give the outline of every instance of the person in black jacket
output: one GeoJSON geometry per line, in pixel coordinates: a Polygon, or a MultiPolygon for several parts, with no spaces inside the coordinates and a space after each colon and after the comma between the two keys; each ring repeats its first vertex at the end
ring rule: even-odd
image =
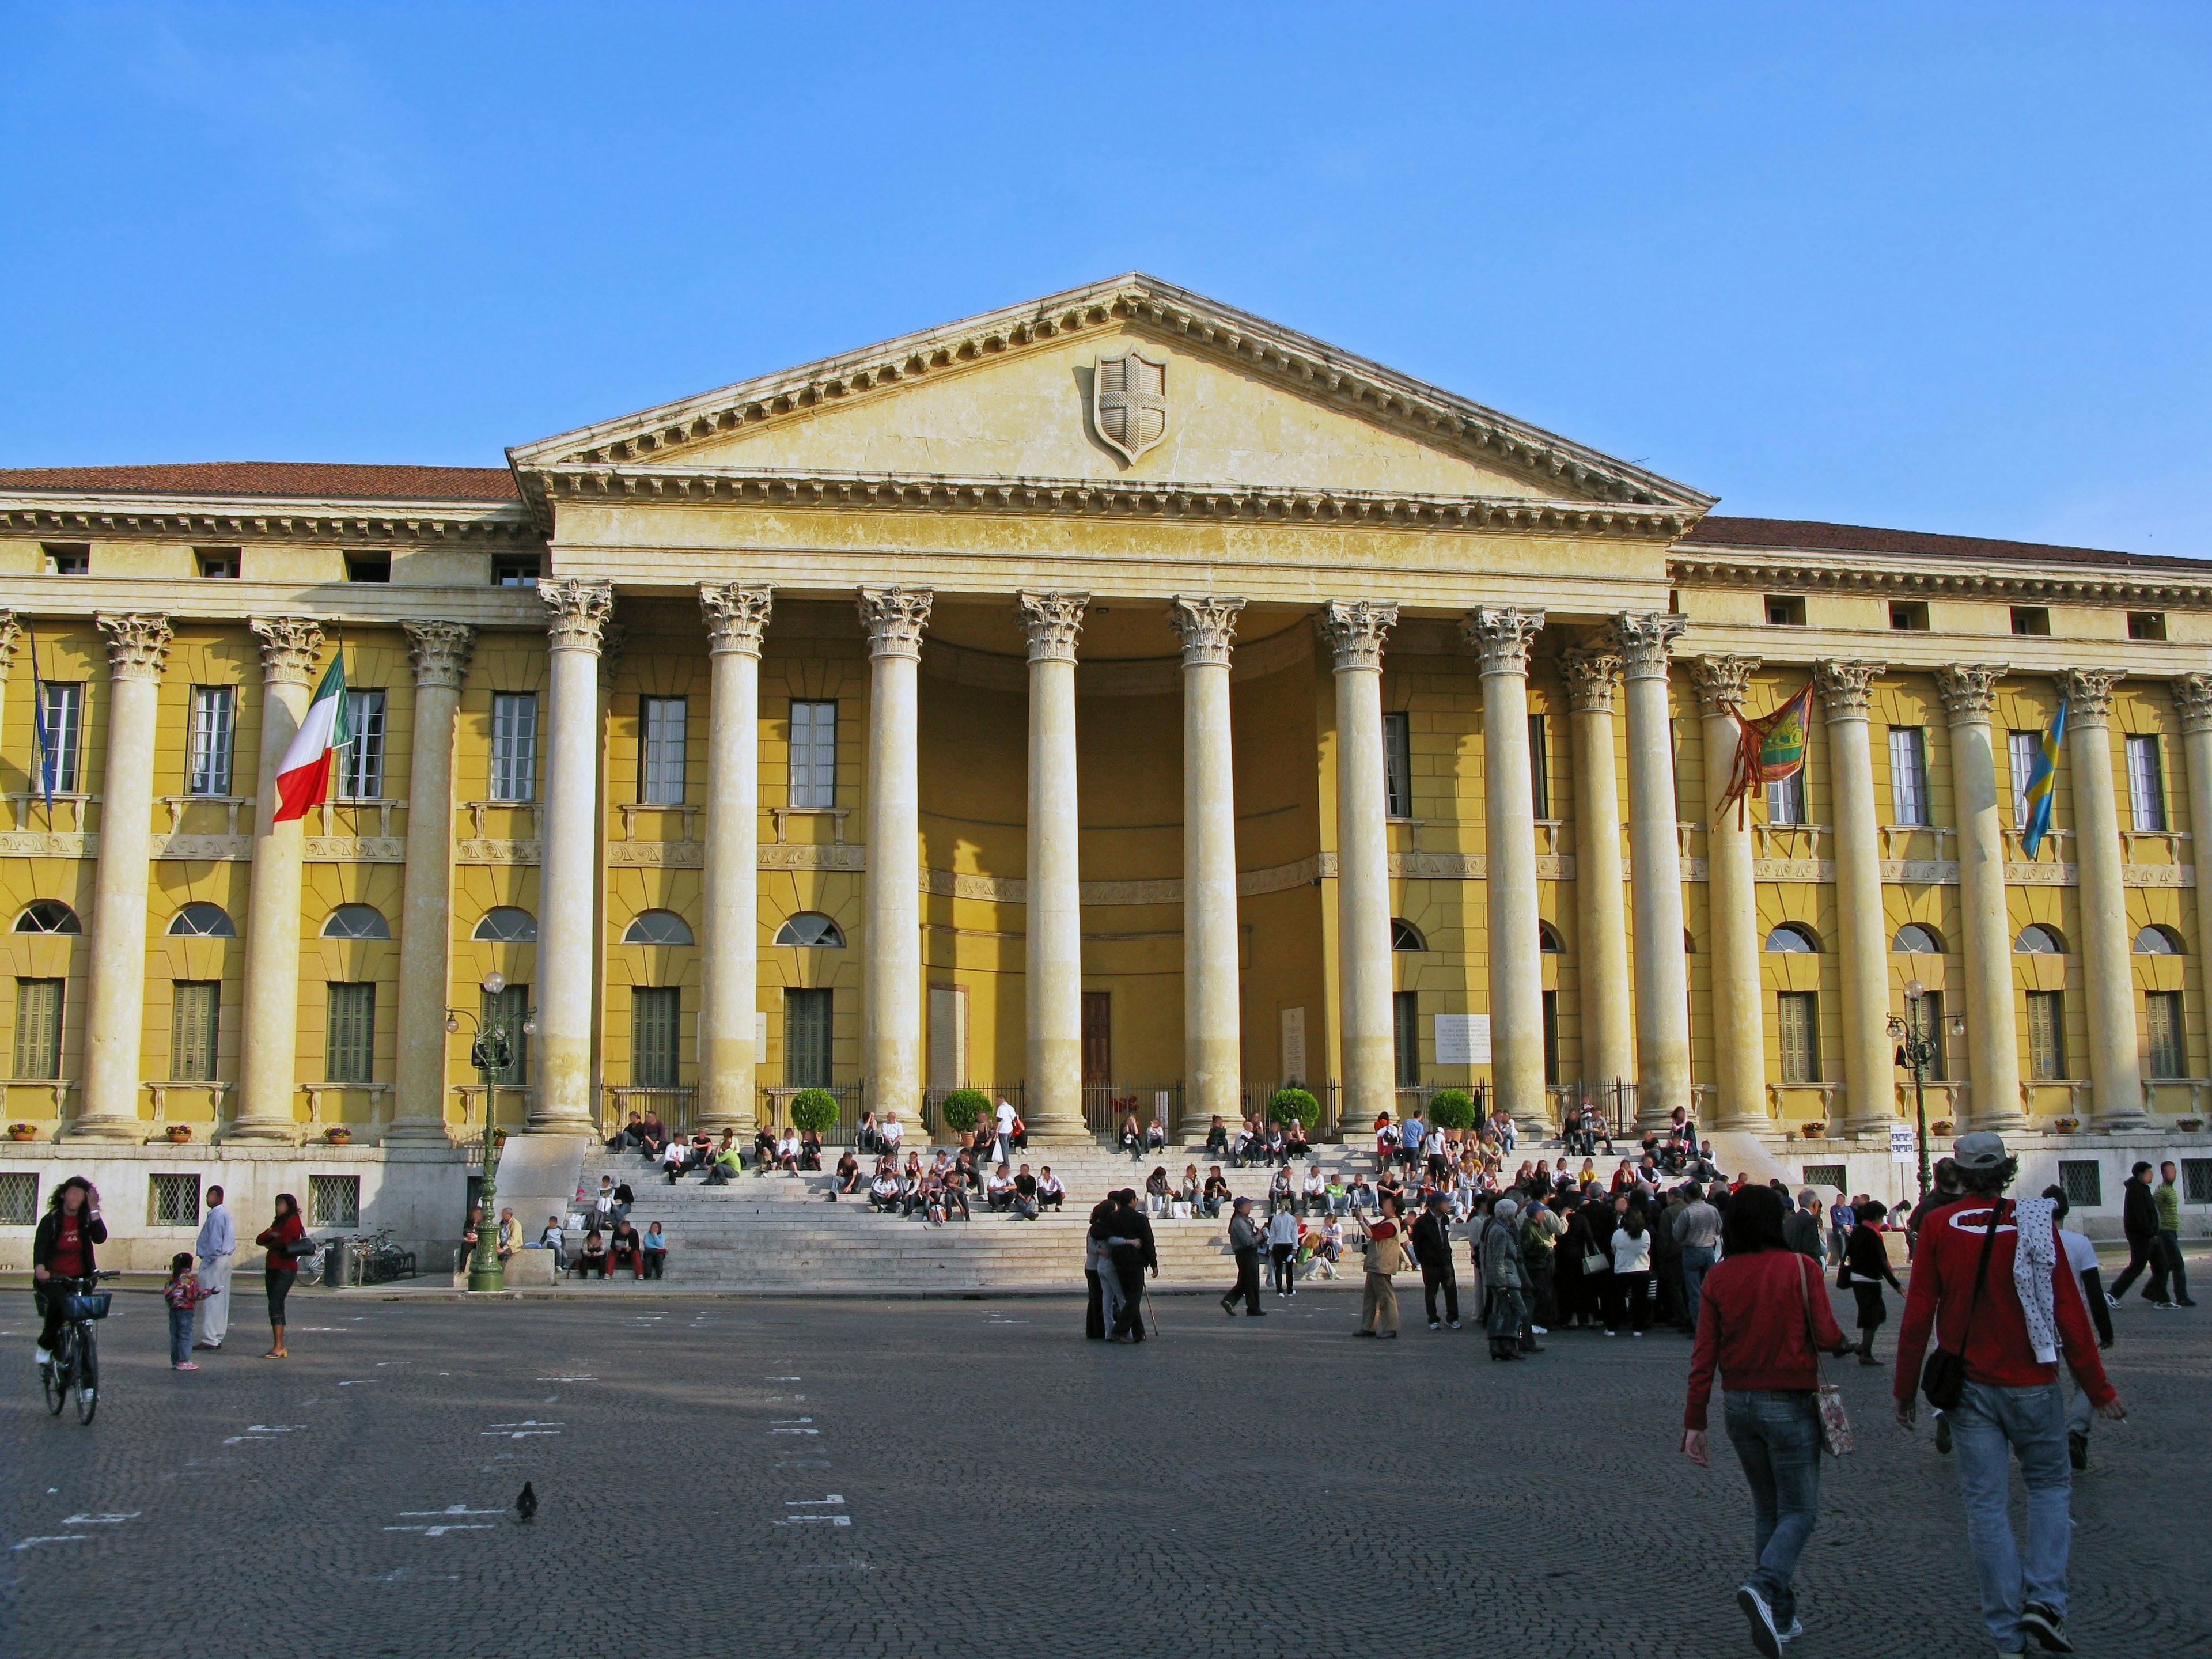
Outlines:
{"type": "Polygon", "coordinates": [[[1895,1276],[1888,1261],[1885,1241],[1876,1225],[1887,1213],[1887,1206],[1879,1200],[1870,1200],[1856,1207],[1855,1225],[1846,1239],[1844,1259],[1838,1273],[1838,1286],[1853,1289],[1858,1305],[1857,1324],[1862,1336],[1858,1352],[1861,1364],[1877,1367],[1881,1363],[1873,1357],[1874,1334],[1886,1321],[1886,1304],[1881,1288],[1884,1282],[1902,1293],[1904,1288],[1895,1276]]]}
{"type": "Polygon", "coordinates": [[[1116,1206],[1113,1212],[1093,1228],[1093,1236],[1102,1237],[1111,1252],[1113,1264],[1121,1288],[1124,1303],[1107,1340],[1117,1342],[1142,1342],[1146,1334],[1141,1315],[1144,1278],[1147,1269],[1157,1278],[1159,1265],[1151,1222],[1137,1209],[1137,1193],[1126,1188],[1115,1194],[1116,1206]]]}
{"type": "Polygon", "coordinates": [[[2124,1184],[2123,1226],[2130,1253],[2129,1264],[2110,1292],[2115,1303],[2125,1294],[2140,1273],[2148,1267],[2150,1276],[2142,1293],[2145,1299],[2160,1306],[2172,1306],[2167,1283],[2167,1267],[2151,1182],[2153,1165],[2140,1161],[2133,1165],[2130,1179],[2124,1184]]]}
{"type": "Polygon", "coordinates": [[[1820,1236],[1820,1204],[1817,1193],[1808,1188],[1799,1193],[1796,1207],[1786,1215],[1784,1224],[1784,1236],[1790,1248],[1819,1263],[1825,1264],[1826,1255],[1820,1236]]]}
{"type": "Polygon", "coordinates": [[[57,1188],[34,1233],[33,1261],[34,1307],[43,1320],[35,1357],[38,1364],[48,1364],[62,1323],[63,1291],[91,1285],[96,1268],[95,1245],[106,1242],[108,1234],[100,1218],[97,1190],[82,1176],[71,1176],[57,1188]]]}
{"type": "Polygon", "coordinates": [[[1411,1230],[1412,1250],[1421,1272],[1428,1327],[1432,1330],[1440,1329],[1437,1303],[1439,1288],[1443,1293],[1446,1319],[1453,1329],[1460,1329],[1455,1275],[1449,1237],[1449,1219],[1444,1196],[1437,1194],[1431,1197],[1411,1230]]]}

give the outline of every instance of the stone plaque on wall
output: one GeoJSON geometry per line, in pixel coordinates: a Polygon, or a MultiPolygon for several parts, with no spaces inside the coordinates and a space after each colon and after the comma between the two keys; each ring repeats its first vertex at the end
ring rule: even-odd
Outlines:
{"type": "Polygon", "coordinates": [[[1492,1059],[1489,1015],[1434,1015],[1435,1064],[1439,1066],[1489,1064],[1492,1059]]]}

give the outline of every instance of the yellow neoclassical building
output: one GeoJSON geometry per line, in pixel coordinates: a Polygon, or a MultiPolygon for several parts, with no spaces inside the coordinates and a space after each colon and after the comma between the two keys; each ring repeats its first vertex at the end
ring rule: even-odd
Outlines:
{"type": "Polygon", "coordinates": [[[1674,1109],[1827,1169],[1879,1158],[1913,1109],[1891,1020],[1932,1032],[1930,1119],[2078,1136],[2081,1160],[2191,1137],[2212,1087],[2203,1000],[2212,915],[2212,582],[2189,560],[1710,514],[1715,498],[1198,295],[1132,274],[514,447],[505,470],[246,463],[0,471],[0,855],[10,984],[0,996],[12,1170],[92,1156],[227,1158],[382,1183],[401,1165],[458,1182],[456,1141],[482,1114],[472,1022],[533,1023],[496,1101],[504,1124],[581,1134],[647,1105],[678,1121],[745,1128],[805,1085],[912,1118],[933,1088],[1017,1086],[1037,1134],[1076,1139],[1132,1108],[1199,1127],[1297,1080],[1322,1097],[1325,1126],[1362,1127],[1412,1090],[1474,1084],[1530,1127],[1588,1096],[1649,1125],[1674,1109]],[[343,658],[354,731],[329,807],[272,827],[270,772],[331,656],[343,658]],[[1739,710],[1760,714],[1815,685],[1807,772],[1722,812],[1739,710]],[[2027,765],[2062,698],[2069,712],[2053,835],[2031,860],[2018,833],[2027,765]]]}

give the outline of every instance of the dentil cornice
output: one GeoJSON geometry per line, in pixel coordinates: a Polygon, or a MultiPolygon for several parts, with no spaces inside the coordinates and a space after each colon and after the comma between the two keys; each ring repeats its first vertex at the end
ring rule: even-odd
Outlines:
{"type": "Polygon", "coordinates": [[[380,547],[439,544],[493,548],[540,545],[543,539],[525,510],[514,503],[477,513],[428,506],[364,512],[358,503],[344,507],[307,503],[210,508],[205,501],[149,502],[144,497],[80,497],[64,507],[50,498],[0,495],[0,531],[44,537],[109,540],[144,539],[223,544],[274,542],[337,544],[380,547]]]}
{"type": "Polygon", "coordinates": [[[1841,592],[1924,599],[1948,597],[2004,601],[2075,603],[2154,609],[2212,609],[2212,582],[2109,573],[2072,574],[2031,569],[2011,571],[1961,566],[1946,570],[1926,562],[1883,564],[1862,553],[1847,556],[1850,562],[1818,559],[1732,558],[1680,552],[1668,559],[1669,580],[1675,586],[1732,588],[1785,592],[1841,592]]]}

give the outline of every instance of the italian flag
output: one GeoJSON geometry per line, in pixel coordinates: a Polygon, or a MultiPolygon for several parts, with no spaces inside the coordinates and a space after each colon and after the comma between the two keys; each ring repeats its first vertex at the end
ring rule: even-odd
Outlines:
{"type": "Polygon", "coordinates": [[[334,751],[349,742],[345,684],[340,653],[334,653],[299,729],[281,763],[276,781],[280,800],[272,816],[273,823],[298,819],[328,799],[334,751]]]}

